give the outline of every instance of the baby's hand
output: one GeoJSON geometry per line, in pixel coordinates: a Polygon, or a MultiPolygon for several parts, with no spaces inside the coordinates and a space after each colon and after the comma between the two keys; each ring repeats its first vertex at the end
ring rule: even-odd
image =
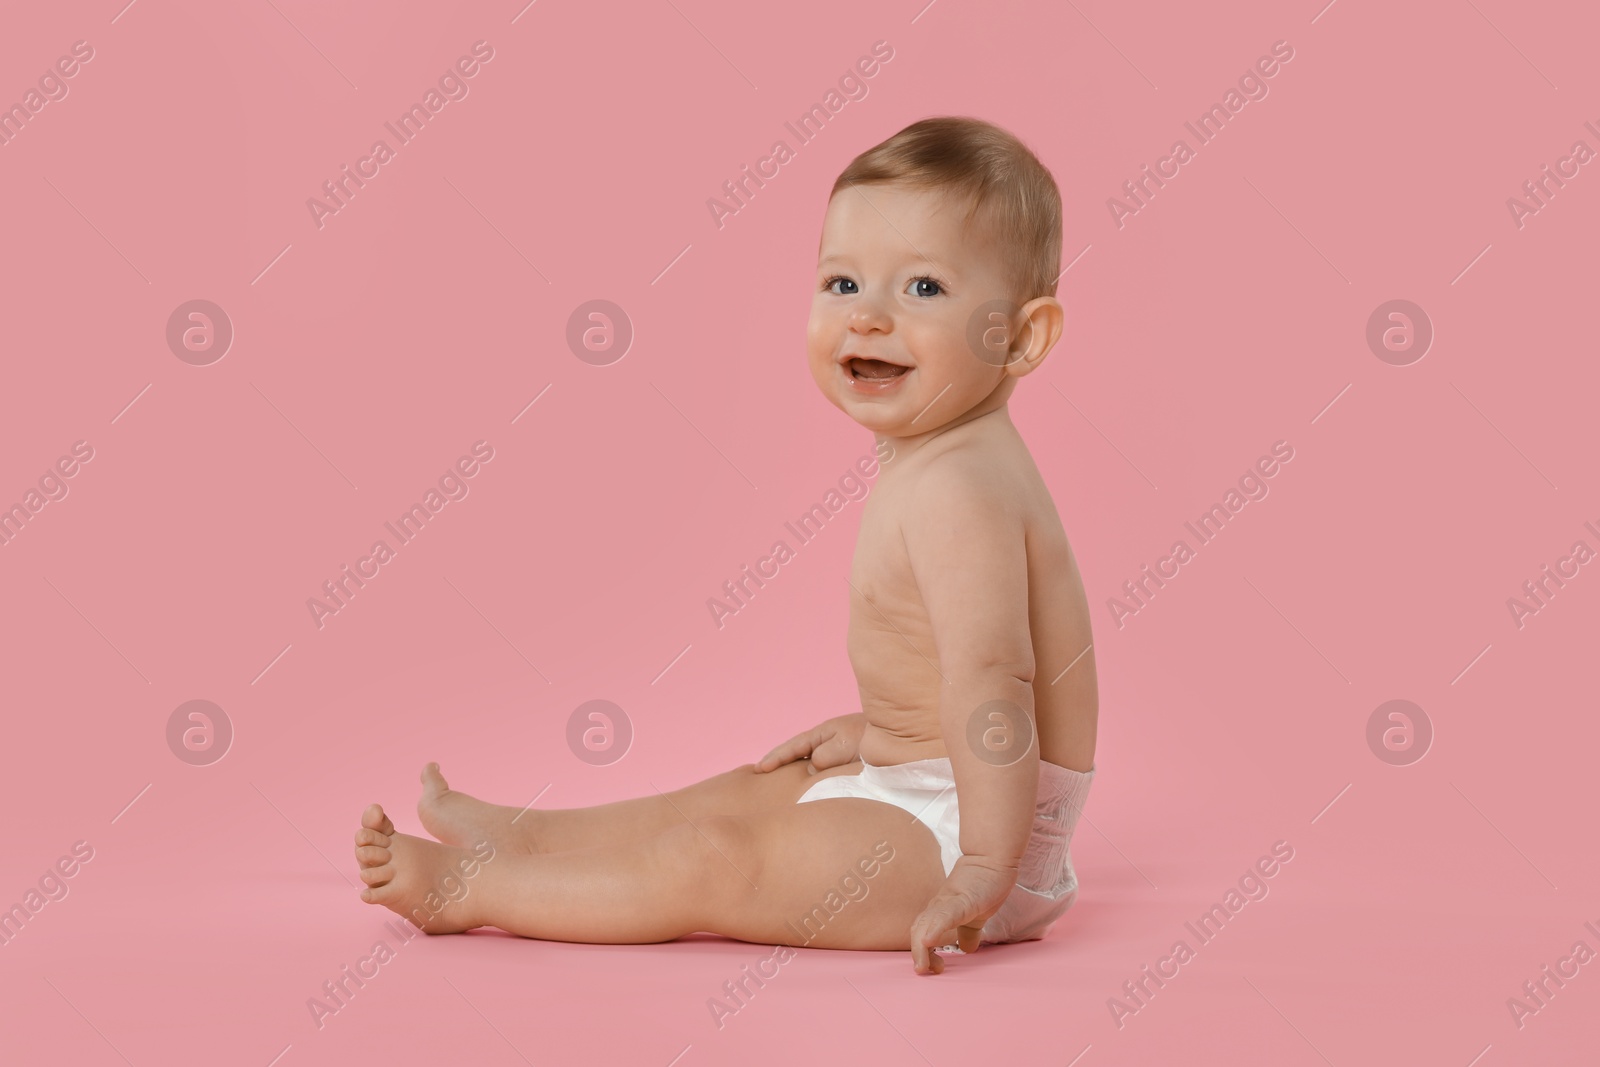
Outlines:
{"type": "Polygon", "coordinates": [[[757,772],[766,772],[793,761],[810,756],[810,773],[849,763],[856,759],[866,724],[864,713],[857,713],[829,719],[779,746],[754,765],[757,772]]]}
{"type": "Polygon", "coordinates": [[[978,857],[962,856],[956,862],[945,882],[912,925],[910,941],[915,970],[918,975],[943,973],[943,960],[933,949],[956,943],[964,954],[977,951],[983,926],[999,909],[1015,886],[1017,869],[990,866],[978,857]]]}

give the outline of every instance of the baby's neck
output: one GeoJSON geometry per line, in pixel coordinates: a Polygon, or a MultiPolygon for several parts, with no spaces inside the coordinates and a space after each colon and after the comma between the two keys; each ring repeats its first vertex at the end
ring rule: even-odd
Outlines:
{"type": "Polygon", "coordinates": [[[888,442],[892,446],[894,460],[904,460],[946,432],[983,418],[1009,422],[1008,397],[1009,390],[998,390],[961,415],[925,433],[900,437],[876,433],[875,438],[878,443],[888,442]]]}

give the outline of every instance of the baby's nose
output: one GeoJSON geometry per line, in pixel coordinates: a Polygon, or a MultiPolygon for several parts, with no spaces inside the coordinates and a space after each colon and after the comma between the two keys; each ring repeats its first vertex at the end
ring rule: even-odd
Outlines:
{"type": "Polygon", "coordinates": [[[859,333],[878,331],[887,332],[892,326],[892,320],[885,310],[876,303],[864,301],[852,308],[850,319],[850,329],[859,333]]]}

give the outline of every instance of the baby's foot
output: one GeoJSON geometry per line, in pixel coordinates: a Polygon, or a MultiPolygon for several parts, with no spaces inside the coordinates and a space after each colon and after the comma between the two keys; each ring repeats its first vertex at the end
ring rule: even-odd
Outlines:
{"type": "Polygon", "coordinates": [[[425,828],[438,840],[447,844],[470,847],[484,840],[509,851],[533,853],[537,850],[533,840],[533,831],[536,814],[531,810],[491,804],[449,788],[436,763],[428,763],[421,773],[423,790],[417,806],[419,816],[425,828]]]}
{"type": "Polygon", "coordinates": [[[385,906],[430,934],[457,933],[485,924],[476,920],[473,876],[481,873],[482,864],[494,858],[494,849],[487,845],[470,851],[399,833],[378,804],[370,805],[364,813],[355,840],[361,880],[368,886],[359,894],[364,902],[385,906]]]}

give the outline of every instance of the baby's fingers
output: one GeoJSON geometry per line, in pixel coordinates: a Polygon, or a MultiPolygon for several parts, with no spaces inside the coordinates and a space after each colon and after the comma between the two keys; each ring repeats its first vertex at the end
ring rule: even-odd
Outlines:
{"type": "Polygon", "coordinates": [[[757,772],[770,771],[788,763],[807,756],[813,751],[812,732],[808,731],[791,739],[774,749],[754,765],[757,772]]]}
{"type": "MultiPolygon", "coordinates": [[[[952,910],[935,904],[931,906],[920,915],[913,925],[910,938],[915,972],[920,975],[927,974],[941,974],[944,968],[943,960],[933,949],[956,945],[967,940],[964,929],[959,932],[955,924],[959,921],[952,910]]],[[[961,948],[965,951],[965,944],[959,944],[961,948]]]]}
{"type": "Polygon", "coordinates": [[[856,758],[856,753],[846,741],[837,734],[833,734],[825,741],[815,747],[811,754],[812,771],[823,770],[849,763],[856,758]]]}

